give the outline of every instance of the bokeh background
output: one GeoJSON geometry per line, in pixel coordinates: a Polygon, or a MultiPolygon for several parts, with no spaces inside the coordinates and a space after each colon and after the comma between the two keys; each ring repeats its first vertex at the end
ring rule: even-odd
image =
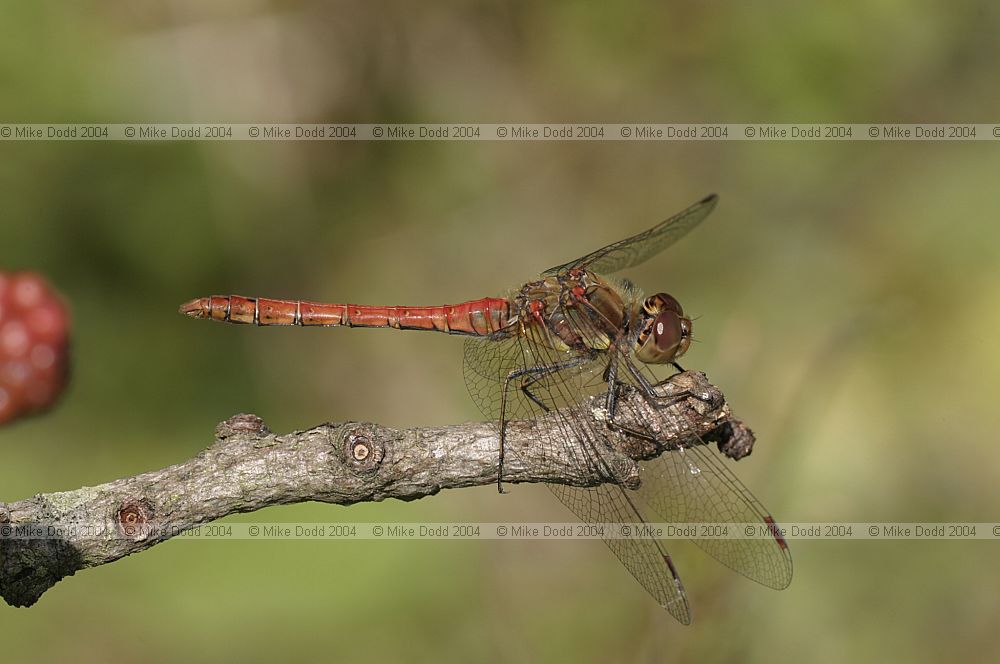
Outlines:
{"type": "MultiPolygon", "coordinates": [[[[180,301],[216,292],[390,304],[444,303],[502,292],[549,266],[648,227],[714,190],[722,202],[708,222],[668,253],[628,274],[642,286],[675,294],[695,315],[698,340],[685,364],[706,371],[758,434],[758,448],[734,469],[781,521],[997,521],[1000,330],[1000,151],[991,142],[405,143],[5,143],[0,144],[0,268],[40,270],[65,294],[74,317],[74,372],[70,390],[56,411],[0,430],[0,501],[91,485],[182,461],[209,444],[215,423],[236,412],[257,412],[277,432],[345,418],[411,427],[478,418],[461,379],[461,339],[412,333],[236,327],[194,322],[175,313],[180,301]]],[[[4,3],[0,31],[0,120],[7,122],[996,122],[999,11],[995,3],[848,2],[823,8],[791,2],[627,8],[596,3],[503,3],[225,2],[172,1],[149,7],[126,2],[4,3]]],[[[680,542],[672,548],[694,604],[695,624],[684,629],[658,608],[601,544],[544,541],[416,542],[171,541],[142,554],[62,581],[29,610],[0,607],[6,661],[263,661],[323,658],[368,661],[566,660],[591,661],[983,661],[996,651],[998,543],[987,541],[794,541],[795,580],[780,594],[746,581],[680,542]]],[[[502,498],[490,487],[450,492],[410,504],[296,505],[240,517],[265,521],[559,521],[572,518],[544,487],[518,486],[502,498]]]]}

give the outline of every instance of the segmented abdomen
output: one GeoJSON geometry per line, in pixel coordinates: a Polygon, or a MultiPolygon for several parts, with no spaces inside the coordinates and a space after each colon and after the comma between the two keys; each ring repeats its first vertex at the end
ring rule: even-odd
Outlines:
{"type": "Polygon", "coordinates": [[[227,322],[262,325],[339,326],[360,327],[389,327],[397,329],[439,331],[444,333],[486,336],[504,329],[509,324],[509,302],[501,298],[485,298],[453,305],[409,307],[319,303],[305,301],[247,297],[231,295],[195,299],[181,306],[180,311],[193,317],[227,322]]]}

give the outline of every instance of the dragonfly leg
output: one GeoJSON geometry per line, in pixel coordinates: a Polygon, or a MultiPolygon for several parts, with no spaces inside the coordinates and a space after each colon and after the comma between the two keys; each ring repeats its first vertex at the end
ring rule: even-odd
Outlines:
{"type": "MultiPolygon", "coordinates": [[[[650,433],[646,432],[616,422],[614,413],[609,415],[605,422],[608,429],[617,433],[653,443],[658,443],[659,439],[650,433]]],[[[618,383],[618,387],[624,385],[624,383],[618,383]]],[[[680,396],[678,400],[686,397],[680,396]]]]}
{"type": "Polygon", "coordinates": [[[543,376],[535,376],[522,384],[520,388],[521,392],[540,408],[543,412],[550,412],[550,408],[544,404],[544,402],[532,392],[529,388],[543,376]]]}
{"type": "MultiPolygon", "coordinates": [[[[711,406],[715,404],[715,400],[709,395],[698,393],[685,389],[669,395],[661,395],[656,392],[654,388],[659,385],[663,385],[669,381],[669,378],[654,385],[649,380],[635,365],[626,360],[625,363],[630,373],[636,381],[639,388],[645,396],[656,401],[661,406],[668,406],[690,397],[697,399],[711,406]]],[[[674,364],[676,368],[680,369],[679,365],[674,364]]]]}
{"type": "MultiPolygon", "coordinates": [[[[617,379],[617,361],[612,361],[604,374],[609,386],[606,409],[608,414],[606,421],[608,428],[616,432],[652,442],[656,442],[656,437],[648,433],[620,424],[615,421],[617,411],[618,391],[627,384],[617,379]]],[[[654,401],[658,408],[667,407],[690,397],[698,399],[706,403],[712,404],[711,399],[703,395],[692,392],[686,389],[671,395],[661,395],[656,392],[653,385],[639,369],[626,359],[623,362],[629,373],[635,380],[637,388],[648,398],[654,401]]]]}
{"type": "Polygon", "coordinates": [[[617,377],[617,362],[614,358],[609,362],[604,374],[604,378],[608,385],[605,408],[607,415],[605,422],[608,429],[623,434],[654,442],[655,438],[651,435],[617,423],[615,417],[617,412],[618,392],[625,385],[617,377]]]}
{"type": "Polygon", "coordinates": [[[511,372],[506,376],[501,396],[500,419],[499,425],[500,431],[500,440],[497,485],[499,493],[504,493],[502,485],[503,466],[505,457],[507,396],[510,382],[526,376],[530,377],[521,385],[520,389],[524,395],[545,412],[549,412],[550,408],[545,405],[543,401],[532,392],[529,388],[544,377],[559,371],[577,367],[591,361],[591,356],[581,355],[567,360],[547,365],[541,365],[522,368],[511,372]]]}

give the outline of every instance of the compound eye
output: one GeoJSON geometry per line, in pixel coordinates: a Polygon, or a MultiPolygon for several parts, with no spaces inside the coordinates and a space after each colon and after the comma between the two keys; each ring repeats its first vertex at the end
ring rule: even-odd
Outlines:
{"type": "Polygon", "coordinates": [[[680,344],[683,336],[681,318],[673,311],[667,310],[659,314],[654,321],[652,333],[654,346],[661,353],[671,355],[680,344]]]}
{"type": "Polygon", "coordinates": [[[671,311],[675,313],[679,316],[683,316],[683,310],[680,304],[675,298],[668,294],[664,293],[659,293],[649,297],[644,303],[644,307],[648,313],[654,314],[666,311],[671,311]]]}

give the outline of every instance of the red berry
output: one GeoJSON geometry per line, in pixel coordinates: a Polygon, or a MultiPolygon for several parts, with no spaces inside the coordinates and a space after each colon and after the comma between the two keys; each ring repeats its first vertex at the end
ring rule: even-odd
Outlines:
{"type": "Polygon", "coordinates": [[[41,276],[31,273],[5,273],[0,270],[0,424],[46,409],[56,401],[65,387],[68,369],[68,342],[70,322],[65,306],[41,276]]]}

